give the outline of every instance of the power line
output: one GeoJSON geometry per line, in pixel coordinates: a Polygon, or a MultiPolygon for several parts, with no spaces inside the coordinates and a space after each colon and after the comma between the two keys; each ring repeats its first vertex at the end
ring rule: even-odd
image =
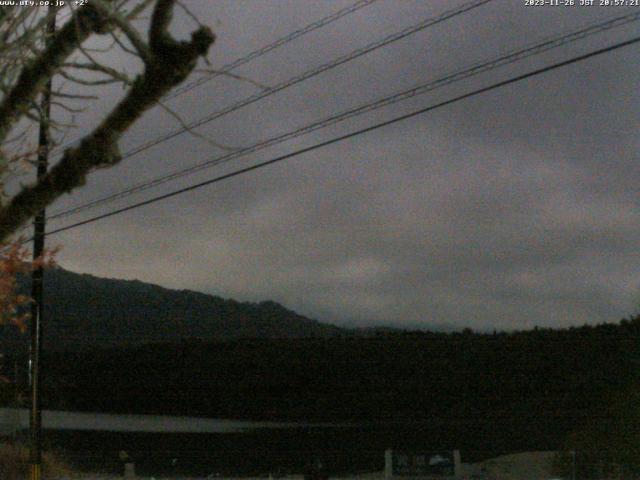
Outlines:
{"type": "MultiPolygon", "coordinates": [[[[224,65],[218,70],[180,87],[164,97],[164,100],[169,100],[179,96],[197,87],[231,71],[292,41],[300,37],[325,26],[374,3],[379,0],[358,0],[353,4],[313,22],[284,36],[279,38],[271,43],[257,49],[244,56],[224,65]]],[[[60,151],[79,142],[76,140],[60,146],[55,150],[60,151]]]]}
{"type": "Polygon", "coordinates": [[[428,18],[418,23],[364,46],[324,64],[297,75],[274,86],[250,96],[177,129],[131,149],[122,155],[122,159],[129,158],[150,148],[219,118],[277,93],[353,60],[432,26],[443,22],[493,1],[494,0],[474,0],[458,7],[444,12],[437,16],[428,18]]]}
{"type": "Polygon", "coordinates": [[[471,77],[550,50],[604,31],[621,26],[640,19],[640,12],[611,18],[603,22],[588,25],[574,32],[558,37],[553,37],[510,52],[505,55],[476,63],[467,68],[458,70],[439,78],[373,102],[351,109],[278,136],[270,138],[222,156],[212,158],[204,162],[134,186],[119,192],[52,215],[50,219],[61,218],[149,189],[176,179],[247,155],[297,137],[369,112],[471,77]]]}
{"type": "Polygon", "coordinates": [[[345,16],[355,12],[379,0],[361,0],[333,14],[311,23],[304,27],[288,34],[267,45],[260,48],[222,67],[220,71],[214,72],[207,76],[193,81],[175,90],[164,99],[168,100],[177,97],[211,80],[253,60],[263,55],[304,35],[331,23],[345,16]]]}
{"type": "MultiPolygon", "coordinates": [[[[175,137],[185,132],[203,125],[230,113],[320,74],[401,39],[431,26],[442,22],[494,0],[477,0],[464,4],[454,9],[448,10],[435,17],[430,17],[416,24],[353,51],[336,59],[295,76],[265,91],[248,97],[221,110],[212,113],[184,127],[137,146],[122,154],[121,160],[129,158],[141,152],[175,137]]],[[[75,208],[52,215],[50,219],[59,218],[77,211],[75,208]]],[[[253,146],[239,149],[223,157],[226,159],[228,155],[235,155],[239,152],[253,150],[257,146],[253,146]]],[[[110,200],[113,196],[90,202],[90,206],[110,200]]],[[[77,209],[83,209],[87,206],[81,206],[77,209]]]]}
{"type": "Polygon", "coordinates": [[[246,173],[340,142],[417,116],[508,85],[516,83],[551,71],[559,68],[580,62],[640,42],[640,36],[560,62],[493,84],[453,98],[377,124],[307,147],[271,159],[224,175],[183,188],[134,204],[63,227],[59,228],[47,233],[48,236],[75,228],[128,211],[219,182],[246,173]]]}

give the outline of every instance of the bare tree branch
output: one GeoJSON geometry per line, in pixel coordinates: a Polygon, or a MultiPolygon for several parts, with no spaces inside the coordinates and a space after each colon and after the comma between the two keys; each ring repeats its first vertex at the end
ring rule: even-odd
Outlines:
{"type": "Polygon", "coordinates": [[[31,101],[41,92],[48,80],[69,56],[75,51],[77,47],[93,33],[105,33],[108,27],[109,19],[101,14],[89,4],[80,8],[74,16],[75,21],[69,21],[61,30],[57,31],[49,46],[44,51],[22,70],[16,83],[0,104],[0,143],[4,140],[12,127],[26,112],[31,101]]]}
{"type": "Polygon", "coordinates": [[[64,67],[85,70],[89,70],[98,72],[103,73],[111,77],[119,78],[123,81],[132,81],[130,79],[114,68],[108,67],[99,63],[89,63],[69,62],[64,64],[64,67]]]}
{"type": "Polygon", "coordinates": [[[222,144],[198,132],[192,127],[189,126],[180,115],[168,106],[162,101],[158,101],[158,105],[175,119],[176,119],[183,129],[193,136],[207,143],[212,146],[216,147],[229,152],[234,151],[239,149],[237,148],[222,144]]]}
{"type": "MultiPolygon", "coordinates": [[[[168,31],[175,0],[157,0],[153,11],[149,33],[149,54],[145,60],[143,72],[137,76],[128,92],[103,121],[75,147],[67,149],[58,163],[34,185],[25,187],[0,211],[0,242],[5,240],[38,211],[62,195],[84,184],[87,176],[92,170],[113,165],[119,162],[121,158],[118,147],[119,138],[146,110],[155,105],[171,89],[186,79],[196,66],[198,59],[206,54],[216,38],[208,27],[202,27],[192,33],[190,41],[178,41],[171,37],[168,31]]],[[[34,94],[38,92],[53,73],[91,32],[107,33],[111,26],[109,18],[97,7],[76,12],[76,18],[79,28],[75,28],[73,20],[57,33],[49,48],[22,73],[18,83],[30,93],[22,96],[15,88],[0,106],[0,140],[6,136],[6,131],[23,111],[34,94]]]]}
{"type": "MultiPolygon", "coordinates": [[[[128,20],[117,12],[110,8],[108,4],[102,0],[93,0],[93,4],[100,12],[102,14],[109,17],[115,24],[126,36],[136,50],[139,56],[147,63],[152,61],[150,48],[131,25],[128,20]]],[[[119,41],[115,36],[114,37],[115,41],[119,41]]]]}

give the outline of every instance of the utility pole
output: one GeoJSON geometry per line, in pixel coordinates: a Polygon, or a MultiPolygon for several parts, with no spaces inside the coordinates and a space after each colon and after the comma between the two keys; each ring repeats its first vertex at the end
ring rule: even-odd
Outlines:
{"type": "MultiPolygon", "coordinates": [[[[32,272],[32,302],[30,328],[30,353],[29,364],[31,399],[30,424],[30,452],[29,459],[31,480],[41,480],[41,473],[42,454],[41,447],[41,415],[40,392],[41,377],[40,364],[42,349],[43,286],[44,269],[41,265],[32,272]]],[[[52,82],[50,78],[42,92],[39,132],[37,167],[37,177],[39,181],[47,172],[49,147],[49,125],[52,87],[52,82]]],[[[34,218],[33,257],[34,261],[42,257],[44,250],[46,215],[45,209],[41,209],[34,218]]],[[[51,1],[48,10],[49,19],[46,26],[45,45],[49,44],[51,38],[55,32],[56,9],[51,1]]]]}

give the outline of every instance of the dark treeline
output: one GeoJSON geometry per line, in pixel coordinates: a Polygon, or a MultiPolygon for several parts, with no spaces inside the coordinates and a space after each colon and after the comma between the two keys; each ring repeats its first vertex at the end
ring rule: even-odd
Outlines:
{"type": "Polygon", "coordinates": [[[48,379],[46,400],[53,407],[61,403],[80,410],[201,415],[230,418],[308,420],[429,419],[465,420],[488,415],[497,418],[532,415],[575,420],[583,418],[608,394],[622,389],[635,379],[640,365],[640,316],[614,325],[495,334],[406,332],[369,337],[342,337],[323,339],[245,339],[226,341],[184,341],[177,344],[152,344],[130,348],[97,350],[83,353],[51,353],[45,358],[48,379]]]}
{"type": "Polygon", "coordinates": [[[465,333],[385,332],[377,336],[294,339],[243,339],[227,341],[185,341],[175,344],[160,344],[78,353],[49,353],[45,358],[44,407],[105,412],[167,414],[263,420],[343,421],[372,421],[387,425],[404,426],[399,431],[422,430],[442,437],[440,443],[499,451],[562,448],[572,432],[586,430],[610,402],[612,397],[628,390],[638,376],[640,357],[640,316],[620,323],[558,330],[537,329],[525,332],[487,334],[465,333]]]}
{"type": "MultiPolygon", "coordinates": [[[[640,365],[640,315],[614,324],[516,332],[476,333],[469,329],[458,333],[412,332],[389,329],[348,330],[329,326],[301,316],[273,302],[243,303],[188,291],[174,291],[142,283],[103,279],[59,270],[50,272],[44,367],[43,404],[45,408],[100,412],[166,414],[242,419],[355,422],[360,432],[352,438],[367,439],[375,451],[406,441],[410,447],[428,438],[430,444],[476,452],[510,452],[522,450],[577,449],[595,465],[607,451],[608,462],[640,463],[640,454],[633,445],[640,445],[640,417],[637,406],[640,365]]],[[[12,365],[26,366],[23,348],[5,356],[3,375],[11,377],[12,365]]],[[[16,396],[7,385],[0,390],[6,403],[16,396]]],[[[18,367],[18,376],[24,385],[26,372],[18,367]]],[[[4,353],[12,351],[6,334],[4,353]]],[[[26,344],[26,336],[13,338],[21,345],[26,344]]]]}

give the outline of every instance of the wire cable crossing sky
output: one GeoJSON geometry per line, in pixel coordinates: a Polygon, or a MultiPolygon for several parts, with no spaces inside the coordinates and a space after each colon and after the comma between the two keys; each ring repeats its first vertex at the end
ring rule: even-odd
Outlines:
{"type": "MultiPolygon", "coordinates": [[[[177,88],[166,96],[164,100],[170,100],[190,91],[199,86],[209,82],[220,76],[224,75],[241,66],[307,34],[332,23],[347,15],[354,13],[363,8],[379,0],[358,0],[357,2],[332,14],[326,16],[286,35],[269,44],[258,49],[225,65],[219,69],[177,88]]],[[[61,150],[77,142],[71,142],[56,149],[61,150]]]]}
{"type": "Polygon", "coordinates": [[[640,19],[640,12],[635,12],[630,14],[613,18],[587,26],[571,33],[549,39],[508,53],[499,57],[480,62],[407,90],[341,113],[281,135],[254,144],[219,157],[215,157],[211,159],[193,166],[153,180],[136,185],[124,190],[79,206],[51,215],[50,220],[61,218],[83,211],[113,200],[124,198],[130,195],[203,170],[247,155],[268,147],[314,131],[385,106],[428,92],[432,90],[500,67],[523,59],[529,56],[538,54],[596,34],[634,22],[640,19]]]}
{"type": "Polygon", "coordinates": [[[314,68],[231,105],[219,111],[214,112],[194,122],[189,123],[186,127],[181,128],[132,149],[123,154],[123,158],[128,158],[181,134],[210,122],[230,113],[282,91],[292,86],[321,74],[397,41],[437,24],[448,20],[494,0],[476,0],[457,8],[449,10],[435,17],[428,18],[416,24],[363,47],[357,49],[332,61],[314,68]]]}
{"type": "Polygon", "coordinates": [[[640,36],[620,43],[540,69],[492,85],[419,110],[370,127],[365,128],[288,154],[277,157],[225,175],[178,190],[101,215],[64,227],[58,228],[46,234],[51,235],[92,223],[99,220],[144,206],[203,187],[283,161],[323,147],[373,131],[378,129],[434,110],[471,97],[545,73],[553,70],[598,56],[640,42],[640,36]]]}
{"type": "MultiPolygon", "coordinates": [[[[52,242],[62,244],[58,259],[63,268],[104,277],[142,280],[169,288],[194,290],[243,301],[273,300],[307,317],[343,326],[377,326],[445,330],[506,330],[581,325],[615,321],[634,313],[640,303],[637,248],[640,237],[640,212],[637,120],[640,102],[639,8],[580,5],[536,8],[508,0],[358,1],[353,0],[253,2],[190,0],[191,15],[177,10],[171,27],[177,38],[186,38],[197,22],[211,27],[217,37],[202,71],[165,97],[167,109],[156,108],[124,134],[120,147],[126,158],[112,168],[91,172],[85,186],[59,198],[50,208],[52,242]],[[305,162],[284,162],[304,155],[305,162]]],[[[124,94],[119,85],[99,87],[99,96],[74,118],[80,136],[94,128],[124,94]]],[[[86,44],[106,64],[132,72],[140,66],[100,37],[86,44]]],[[[70,120],[70,114],[53,106],[53,116],[70,120]]],[[[93,93],[79,87],[69,94],[93,93]]]]}

